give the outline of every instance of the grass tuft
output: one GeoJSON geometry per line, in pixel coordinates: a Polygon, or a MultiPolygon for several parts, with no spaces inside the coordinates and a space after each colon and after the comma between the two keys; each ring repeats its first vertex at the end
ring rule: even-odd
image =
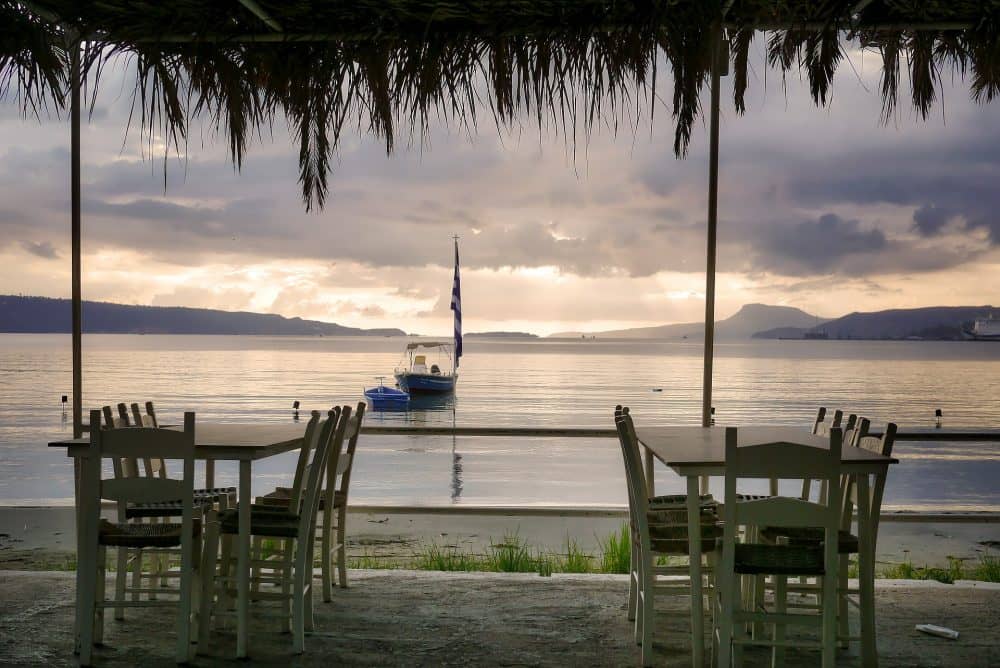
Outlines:
{"type": "Polygon", "coordinates": [[[538,571],[538,558],[533,557],[527,545],[516,533],[512,534],[505,534],[503,541],[499,543],[491,543],[487,559],[493,570],[500,572],[512,572],[516,573],[533,572],[538,571]]]}
{"type": "Polygon", "coordinates": [[[620,530],[611,534],[601,541],[602,549],[601,572],[608,573],[626,574],[630,572],[631,564],[631,540],[630,529],[628,523],[623,523],[620,530]]]}
{"type": "Polygon", "coordinates": [[[576,541],[572,539],[567,535],[565,546],[565,553],[561,564],[559,565],[561,572],[572,573],[589,573],[593,571],[593,555],[583,552],[576,541]]]}

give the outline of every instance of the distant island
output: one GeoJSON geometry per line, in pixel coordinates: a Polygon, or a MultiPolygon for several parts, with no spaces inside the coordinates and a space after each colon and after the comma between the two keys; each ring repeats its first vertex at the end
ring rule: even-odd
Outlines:
{"type": "MultiPolygon", "coordinates": [[[[976,319],[985,318],[1000,310],[992,306],[931,307],[908,309],[895,309],[866,313],[853,313],[834,319],[820,317],[792,307],[760,304],[746,304],[734,315],[715,322],[715,337],[718,341],[757,339],[866,340],[959,340],[963,338],[963,328],[968,328],[976,319]]],[[[589,339],[594,336],[604,339],[665,340],[700,342],[704,335],[704,323],[694,322],[598,332],[563,332],[551,335],[550,338],[589,339]]]]}
{"type": "Polygon", "coordinates": [[[518,338],[535,339],[540,338],[536,334],[525,332],[494,331],[490,332],[477,332],[464,334],[465,337],[472,338],[518,338]]]}
{"type": "Polygon", "coordinates": [[[960,340],[964,338],[963,329],[969,329],[974,320],[989,318],[997,309],[990,305],[980,306],[932,307],[905,309],[894,309],[867,313],[855,312],[813,327],[805,328],[784,326],[755,333],[754,338],[777,339],[815,339],[819,338],[842,340],[858,339],[865,340],[960,340]]]}
{"type": "MultiPolygon", "coordinates": [[[[103,302],[84,301],[82,305],[84,333],[160,334],[271,335],[312,336],[406,336],[403,330],[392,328],[364,329],[343,326],[333,323],[249,312],[232,312],[212,309],[126,305],[103,302]]],[[[39,297],[0,295],[0,333],[69,333],[71,329],[71,300],[39,297]]]]}

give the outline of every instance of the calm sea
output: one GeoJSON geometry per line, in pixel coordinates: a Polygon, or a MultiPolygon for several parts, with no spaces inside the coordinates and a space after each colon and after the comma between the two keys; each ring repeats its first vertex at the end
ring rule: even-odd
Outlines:
{"type": "MultiPolygon", "coordinates": [[[[844,408],[870,417],[878,424],[892,419],[902,426],[932,426],[935,408],[943,410],[945,427],[1000,427],[1000,344],[958,342],[756,341],[716,345],[714,406],[718,423],[810,425],[818,405],[844,408]]],[[[199,419],[236,422],[291,421],[293,400],[305,410],[358,401],[363,387],[373,385],[375,375],[391,376],[405,342],[397,338],[317,338],[222,336],[86,335],[84,339],[84,410],[110,403],[154,400],[160,415],[176,421],[184,410],[197,410],[199,419]]],[[[625,402],[644,423],[696,424],[700,421],[701,347],[692,343],[467,339],[456,397],[394,413],[369,412],[368,423],[426,425],[611,427],[614,404],[625,402]]],[[[352,484],[352,500],[361,503],[424,504],[624,504],[625,493],[620,452],[612,439],[561,438],[369,437],[362,439],[352,484]]],[[[0,505],[71,504],[72,465],[62,452],[45,447],[48,440],[71,434],[70,419],[59,399],[71,391],[71,360],[69,335],[0,335],[0,505]]],[[[909,443],[896,446],[901,463],[891,470],[885,505],[899,508],[1000,510],[1000,443],[909,443]]],[[[286,479],[295,462],[292,454],[255,464],[255,493],[286,479]]],[[[657,472],[658,491],[683,491],[682,482],[666,470],[657,472]]],[[[235,481],[235,467],[221,466],[218,482],[235,481]]]]}

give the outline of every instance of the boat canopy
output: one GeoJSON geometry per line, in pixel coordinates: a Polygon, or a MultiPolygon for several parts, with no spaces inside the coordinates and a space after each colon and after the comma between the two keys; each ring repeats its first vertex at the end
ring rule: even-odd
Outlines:
{"type": "Polygon", "coordinates": [[[408,351],[416,349],[420,347],[436,348],[437,347],[451,347],[453,344],[449,342],[412,342],[408,343],[406,348],[408,351]]]}

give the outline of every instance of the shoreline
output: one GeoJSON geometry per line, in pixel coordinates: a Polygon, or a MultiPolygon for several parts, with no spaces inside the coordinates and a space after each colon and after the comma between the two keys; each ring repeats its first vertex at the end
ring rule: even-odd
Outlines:
{"type": "MultiPolygon", "coordinates": [[[[404,566],[431,547],[478,555],[487,554],[491,545],[514,537],[535,553],[566,554],[568,544],[600,561],[602,541],[623,527],[624,517],[600,512],[556,516],[540,515],[526,507],[524,514],[505,515],[420,513],[385,513],[350,510],[348,518],[348,557],[349,561],[404,566]]],[[[944,567],[952,559],[975,561],[986,555],[996,555],[1000,549],[1000,523],[908,522],[880,523],[877,562],[881,568],[906,562],[919,566],[944,567]]],[[[74,508],[70,507],[30,507],[0,506],[0,570],[68,570],[75,564],[74,508]]]]}

